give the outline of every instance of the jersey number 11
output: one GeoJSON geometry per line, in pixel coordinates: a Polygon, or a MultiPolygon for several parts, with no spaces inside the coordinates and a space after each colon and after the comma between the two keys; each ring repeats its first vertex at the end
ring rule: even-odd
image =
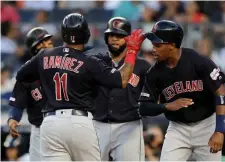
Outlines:
{"type": "Polygon", "coordinates": [[[67,92],[67,73],[63,73],[61,77],[60,78],[59,72],[56,72],[53,78],[53,79],[55,83],[55,90],[56,100],[60,101],[61,99],[62,101],[62,89],[63,91],[64,98],[66,101],[70,101],[69,100],[67,92]]]}

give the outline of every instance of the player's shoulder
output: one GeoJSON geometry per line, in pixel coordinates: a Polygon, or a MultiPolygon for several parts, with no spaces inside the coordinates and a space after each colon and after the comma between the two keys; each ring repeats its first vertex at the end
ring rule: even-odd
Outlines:
{"type": "Polygon", "coordinates": [[[185,60],[188,59],[190,59],[192,63],[200,64],[204,64],[206,62],[211,61],[210,58],[199,53],[193,49],[187,48],[182,48],[182,52],[185,56],[185,60]]]}
{"type": "Polygon", "coordinates": [[[90,59],[96,56],[97,52],[98,53],[95,47],[90,46],[86,46],[88,47],[85,47],[83,52],[83,56],[89,59],[90,59]]]}
{"type": "Polygon", "coordinates": [[[97,50],[95,50],[89,54],[88,55],[87,57],[92,60],[99,61],[109,62],[112,61],[112,60],[108,52],[101,52],[97,50]]]}
{"type": "Polygon", "coordinates": [[[182,54],[185,55],[186,59],[189,59],[194,60],[192,59],[196,60],[194,59],[199,59],[203,58],[202,55],[201,55],[196,51],[194,49],[188,48],[182,48],[182,54]]]}
{"type": "Polygon", "coordinates": [[[95,56],[98,58],[105,61],[106,62],[112,62],[112,58],[110,56],[109,52],[101,52],[100,54],[100,52],[95,56]]]}
{"type": "Polygon", "coordinates": [[[62,46],[58,46],[60,47],[47,48],[41,49],[38,53],[37,55],[41,56],[50,55],[54,55],[61,51],[63,48],[62,46]]]}

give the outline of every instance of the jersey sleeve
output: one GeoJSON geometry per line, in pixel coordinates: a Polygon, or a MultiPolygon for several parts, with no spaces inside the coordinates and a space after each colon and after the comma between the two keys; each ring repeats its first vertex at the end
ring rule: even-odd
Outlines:
{"type": "Polygon", "coordinates": [[[139,100],[141,102],[157,102],[159,97],[160,92],[157,87],[156,82],[156,81],[153,76],[150,75],[152,75],[151,71],[147,73],[145,79],[144,86],[143,86],[141,94],[139,100]]]}
{"type": "Polygon", "coordinates": [[[221,72],[221,71],[211,59],[210,61],[210,58],[202,56],[198,63],[195,63],[201,65],[197,67],[198,74],[202,76],[207,85],[212,90],[210,91],[215,92],[221,85],[225,83],[225,76],[223,72],[221,72]]]}
{"type": "Polygon", "coordinates": [[[39,79],[38,64],[38,59],[40,56],[40,54],[45,50],[43,50],[39,52],[36,56],[32,57],[32,59],[28,61],[21,67],[17,73],[16,79],[19,81],[24,82],[30,82],[28,83],[34,82],[34,81],[39,79]]]}
{"type": "Polygon", "coordinates": [[[89,69],[90,74],[94,79],[95,80],[104,86],[111,88],[122,88],[122,80],[120,72],[114,68],[111,67],[107,65],[105,61],[96,57],[97,56],[93,56],[89,58],[88,67],[88,71],[89,69]]]}
{"type": "Polygon", "coordinates": [[[9,105],[13,106],[14,107],[20,108],[24,109],[22,108],[27,108],[27,103],[28,97],[27,93],[28,93],[26,90],[25,85],[22,83],[17,81],[15,84],[15,85],[13,89],[12,95],[9,99],[9,105]]]}

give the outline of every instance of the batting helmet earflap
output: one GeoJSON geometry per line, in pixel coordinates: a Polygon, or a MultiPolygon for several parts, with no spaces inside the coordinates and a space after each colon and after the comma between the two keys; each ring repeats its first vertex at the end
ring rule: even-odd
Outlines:
{"type": "Polygon", "coordinates": [[[180,48],[180,47],[182,43],[183,35],[183,30],[180,25],[172,21],[164,20],[160,20],[162,21],[158,21],[153,27],[151,32],[147,33],[146,34],[146,38],[150,40],[153,43],[175,43],[176,47],[176,48],[180,48]]]}
{"type": "Polygon", "coordinates": [[[69,44],[86,44],[88,41],[90,37],[90,32],[87,21],[86,20],[83,15],[82,15],[78,13],[74,13],[67,15],[63,20],[63,21],[61,25],[61,33],[63,41],[69,44]]]}
{"type": "Polygon", "coordinates": [[[127,36],[131,34],[131,26],[130,22],[126,19],[122,17],[113,17],[115,18],[111,18],[108,22],[107,25],[107,29],[105,31],[105,41],[107,45],[108,43],[108,38],[107,38],[109,33],[119,34],[122,35],[127,36]]]}
{"type": "Polygon", "coordinates": [[[52,37],[52,35],[47,32],[44,28],[38,27],[36,27],[32,29],[27,33],[25,40],[25,43],[27,47],[32,55],[36,55],[37,54],[39,50],[36,49],[36,46],[43,41],[43,40],[48,39],[52,37]]]}

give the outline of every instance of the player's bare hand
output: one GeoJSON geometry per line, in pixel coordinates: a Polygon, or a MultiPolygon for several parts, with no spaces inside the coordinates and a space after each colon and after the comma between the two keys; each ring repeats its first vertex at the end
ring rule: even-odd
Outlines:
{"type": "Polygon", "coordinates": [[[10,133],[13,138],[18,138],[16,137],[20,136],[19,131],[18,133],[17,127],[20,126],[20,123],[17,121],[13,119],[10,119],[9,122],[10,133]]]}
{"type": "Polygon", "coordinates": [[[170,111],[174,111],[178,110],[182,108],[187,108],[189,106],[194,104],[193,100],[188,98],[182,98],[178,99],[172,102],[165,104],[166,109],[170,111]]]}
{"type": "Polygon", "coordinates": [[[214,133],[211,137],[208,144],[210,147],[210,152],[213,153],[217,153],[217,152],[222,150],[224,139],[224,134],[220,132],[214,132],[214,133]]]}
{"type": "Polygon", "coordinates": [[[145,34],[142,33],[142,29],[134,29],[131,34],[131,35],[125,38],[126,43],[127,45],[127,49],[129,50],[133,50],[137,52],[138,52],[142,43],[145,38],[145,34]]]}

